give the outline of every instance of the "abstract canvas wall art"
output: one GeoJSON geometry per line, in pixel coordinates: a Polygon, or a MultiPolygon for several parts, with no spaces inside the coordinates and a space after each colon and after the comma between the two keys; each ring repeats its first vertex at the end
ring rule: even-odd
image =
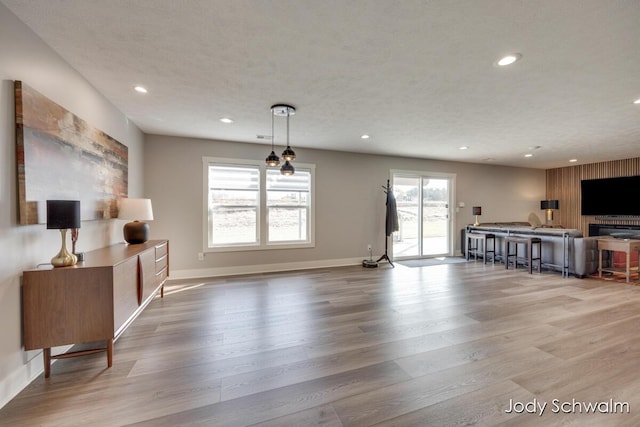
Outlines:
{"type": "Polygon", "coordinates": [[[19,224],[46,223],[46,199],[68,199],[81,201],[81,219],[86,220],[117,218],[117,199],[128,195],[128,148],[119,142],[31,88],[19,81],[15,81],[16,149],[17,164],[19,224]]]}

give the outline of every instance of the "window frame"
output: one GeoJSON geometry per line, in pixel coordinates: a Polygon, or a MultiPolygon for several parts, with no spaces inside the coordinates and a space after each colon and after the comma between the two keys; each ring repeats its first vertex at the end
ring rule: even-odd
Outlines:
{"type": "Polygon", "coordinates": [[[268,225],[267,187],[266,170],[275,168],[266,167],[264,161],[204,156],[202,160],[203,164],[203,174],[202,197],[203,202],[202,215],[203,235],[202,246],[204,253],[284,249],[311,248],[315,246],[315,164],[301,163],[295,162],[296,169],[308,171],[310,175],[310,190],[309,195],[307,241],[299,241],[268,242],[268,225]],[[209,227],[209,165],[249,167],[255,167],[259,170],[258,214],[257,233],[258,243],[237,243],[224,246],[209,247],[208,237],[210,232],[209,227]]]}
{"type": "MultiPolygon", "coordinates": [[[[304,242],[309,241],[309,220],[311,212],[311,186],[313,178],[312,173],[308,168],[304,168],[297,165],[297,171],[303,171],[309,173],[309,190],[306,199],[307,201],[304,205],[299,203],[294,205],[288,204],[270,204],[269,193],[304,193],[304,191],[296,190],[292,188],[287,189],[269,188],[269,172],[281,176],[277,168],[271,168],[267,167],[265,170],[265,200],[264,209],[265,207],[266,228],[265,232],[267,239],[266,241],[268,245],[300,244],[304,240],[273,240],[270,231],[270,223],[272,210],[288,210],[301,212],[303,210],[306,214],[305,223],[307,224],[305,232],[307,238],[304,242]]],[[[297,224],[300,226],[300,222],[297,224]]]]}

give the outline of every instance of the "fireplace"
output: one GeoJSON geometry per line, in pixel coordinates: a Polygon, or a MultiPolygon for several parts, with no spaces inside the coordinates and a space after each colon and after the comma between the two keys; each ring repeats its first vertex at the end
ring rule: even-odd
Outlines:
{"type": "Polygon", "coordinates": [[[623,239],[640,239],[640,225],[621,225],[599,224],[589,224],[589,236],[610,236],[623,239]]]}

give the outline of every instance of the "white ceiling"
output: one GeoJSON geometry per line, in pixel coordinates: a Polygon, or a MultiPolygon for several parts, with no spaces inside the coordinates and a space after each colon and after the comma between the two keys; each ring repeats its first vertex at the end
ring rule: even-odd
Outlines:
{"type": "MultiPolygon", "coordinates": [[[[298,109],[290,124],[293,149],[305,147],[540,168],[569,166],[568,159],[577,158],[579,164],[640,156],[640,106],[632,103],[640,97],[640,0],[629,0],[199,0],[0,0],[146,133],[173,135],[268,144],[256,135],[271,135],[270,105],[285,101],[298,109]],[[503,55],[517,51],[523,58],[508,68],[493,65],[503,55]],[[150,91],[144,96],[132,90],[139,83],[150,91]],[[218,119],[225,116],[235,119],[233,124],[223,124],[218,119]],[[368,141],[359,138],[365,133],[372,135],[368,141]]],[[[276,144],[282,146],[285,140],[284,119],[276,119],[276,144]]]]}

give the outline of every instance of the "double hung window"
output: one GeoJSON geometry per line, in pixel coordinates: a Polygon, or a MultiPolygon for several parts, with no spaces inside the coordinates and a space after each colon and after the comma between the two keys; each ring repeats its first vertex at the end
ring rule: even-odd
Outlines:
{"type": "Polygon", "coordinates": [[[313,195],[315,166],[296,164],[296,171],[294,175],[288,176],[281,175],[279,169],[268,168],[260,162],[230,159],[204,158],[205,206],[206,237],[205,251],[220,251],[309,247],[314,246],[313,233],[313,195]]]}

